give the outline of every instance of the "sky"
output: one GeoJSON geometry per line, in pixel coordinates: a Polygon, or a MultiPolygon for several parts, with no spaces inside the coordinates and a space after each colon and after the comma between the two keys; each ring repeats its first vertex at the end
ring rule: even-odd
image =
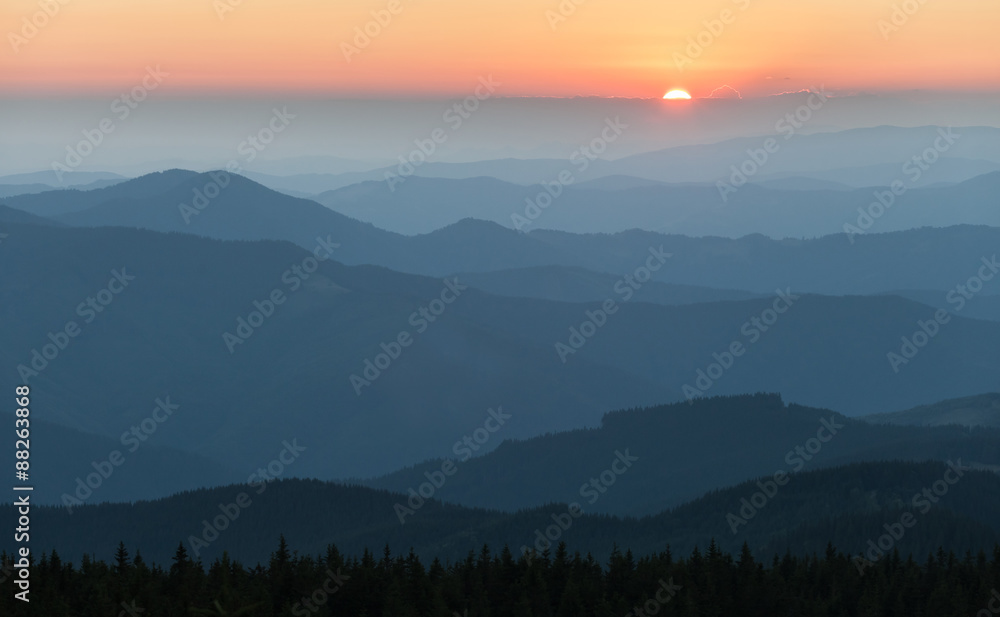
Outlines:
{"type": "Polygon", "coordinates": [[[308,96],[407,98],[463,96],[474,89],[479,78],[490,76],[502,83],[504,97],[566,97],[581,96],[658,98],[670,89],[683,88],[695,96],[761,96],[821,86],[848,93],[918,90],[994,92],[1000,90],[1000,40],[995,31],[1000,19],[1000,2],[989,0],[718,0],[691,2],[672,0],[181,0],[5,0],[0,5],[0,30],[6,39],[0,57],[0,97],[75,96],[115,92],[139,84],[149,66],[168,72],[166,95],[192,96],[282,92],[308,96]]]}

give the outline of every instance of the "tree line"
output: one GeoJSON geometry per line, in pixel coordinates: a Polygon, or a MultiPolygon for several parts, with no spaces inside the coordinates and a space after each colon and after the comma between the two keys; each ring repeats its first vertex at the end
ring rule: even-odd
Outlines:
{"type": "MultiPolygon", "coordinates": [[[[742,616],[987,617],[1000,611],[1000,547],[960,556],[942,549],[919,560],[894,552],[859,569],[857,557],[839,552],[830,544],[822,555],[775,557],[766,563],[756,560],[746,543],[738,555],[725,554],[713,540],[704,552],[697,547],[685,557],[675,557],[669,548],[640,558],[615,547],[606,563],[597,562],[590,554],[570,553],[564,542],[551,551],[518,557],[506,546],[496,553],[487,545],[454,563],[443,563],[437,558],[426,565],[415,553],[393,554],[387,545],[379,556],[366,549],[361,556],[346,556],[333,544],[322,555],[301,555],[290,549],[283,536],[266,564],[245,565],[224,555],[207,565],[192,559],[180,543],[169,565],[148,564],[137,550],[133,556],[122,542],[110,564],[85,555],[78,565],[63,561],[55,550],[45,555],[32,567],[31,607],[13,599],[14,585],[7,569],[0,614],[90,617],[230,616],[255,617],[322,616],[390,617],[703,617],[742,616]]],[[[0,556],[6,566],[13,560],[7,553],[0,556]]]]}

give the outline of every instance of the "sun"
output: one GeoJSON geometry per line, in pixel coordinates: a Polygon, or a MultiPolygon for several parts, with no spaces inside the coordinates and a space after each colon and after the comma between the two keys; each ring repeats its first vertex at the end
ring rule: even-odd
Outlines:
{"type": "Polygon", "coordinates": [[[668,92],[662,97],[665,99],[692,99],[691,95],[687,91],[675,89],[668,92]]]}

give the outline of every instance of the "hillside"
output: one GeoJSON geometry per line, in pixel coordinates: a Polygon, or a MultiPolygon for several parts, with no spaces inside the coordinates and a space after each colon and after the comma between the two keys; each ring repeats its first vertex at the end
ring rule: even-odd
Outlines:
{"type": "Polygon", "coordinates": [[[955,425],[969,427],[979,427],[1000,428],[1000,394],[991,393],[982,395],[945,401],[929,405],[924,405],[903,411],[872,414],[860,418],[873,423],[906,426],[944,426],[955,425]]]}
{"type": "MultiPolygon", "coordinates": [[[[349,268],[328,260],[306,279],[293,273],[310,255],[290,243],[223,242],[184,235],[120,229],[62,229],[11,225],[0,252],[3,263],[0,314],[19,328],[0,327],[0,360],[7,385],[27,379],[46,420],[115,439],[130,426],[145,419],[155,398],[170,395],[183,410],[156,431],[154,443],[199,453],[240,469],[256,469],[278,455],[283,441],[297,438],[311,450],[288,474],[329,478],[385,472],[448,451],[455,440],[482,426],[490,408],[504,407],[517,414],[501,438],[520,437],[596,423],[603,412],[630,400],[655,401],[667,395],[664,388],[609,367],[585,361],[568,368],[553,365],[547,357],[548,343],[517,338],[476,321],[475,313],[461,306],[480,292],[467,289],[440,319],[420,317],[419,311],[448,289],[444,281],[397,274],[377,268],[349,268]],[[409,347],[368,385],[355,390],[351,375],[364,376],[367,364],[404,331],[410,334],[409,347]],[[239,324],[277,289],[286,295],[265,324],[233,343],[239,324]],[[133,278],[99,313],[85,304],[115,279],[113,270],[133,278]],[[81,332],[48,362],[35,355],[72,320],[81,332]],[[375,435],[385,448],[370,448],[375,435]],[[71,259],[75,268],[58,267],[71,259]]],[[[187,486],[202,486],[195,474],[187,486]]]]}
{"type": "Polygon", "coordinates": [[[963,303],[959,304],[957,301],[960,296],[956,294],[943,294],[938,291],[904,290],[890,291],[880,295],[893,295],[909,299],[936,308],[942,308],[953,313],[959,313],[968,318],[1000,321],[1000,295],[993,295],[997,292],[1000,292],[1000,285],[996,289],[992,285],[988,287],[994,294],[984,293],[973,295],[967,299],[962,297],[963,303]],[[960,311],[955,310],[960,307],[960,311]]]}
{"type": "MultiPolygon", "coordinates": [[[[873,227],[870,234],[852,237],[841,234],[806,240],[773,240],[756,234],[735,239],[670,235],[635,230],[613,234],[574,234],[550,231],[516,232],[493,223],[467,219],[425,235],[402,237],[331,211],[315,202],[280,194],[239,176],[195,214],[182,215],[180,205],[192,205],[196,190],[202,191],[214,181],[209,174],[175,171],[145,176],[103,190],[50,192],[7,199],[7,205],[41,216],[55,216],[65,223],[86,226],[125,226],[196,234],[226,240],[287,240],[311,251],[320,237],[339,244],[337,260],[350,265],[371,264],[413,274],[445,276],[460,272],[486,272],[544,266],[566,266],[622,275],[634,272],[645,260],[650,248],[661,248],[672,255],[670,265],[652,275],[659,282],[769,294],[778,287],[825,294],[871,294],[910,289],[940,292],[942,297],[977,273],[984,259],[990,260],[1000,242],[1000,228],[964,226],[882,233],[887,227],[873,227]]],[[[984,294],[998,295],[995,280],[984,288],[984,294]]]]}
{"type": "MultiPolygon", "coordinates": [[[[444,500],[468,506],[512,511],[544,504],[547,500],[566,501],[600,496],[607,487],[609,498],[597,500],[591,511],[621,515],[652,514],[696,498],[712,490],[782,470],[786,472],[811,470],[864,461],[895,460],[961,460],[967,465],[1000,469],[1000,430],[982,430],[972,435],[958,427],[929,429],[873,425],[823,410],[785,404],[773,394],[719,398],[608,414],[597,429],[575,431],[504,443],[496,450],[464,462],[457,456],[451,457],[461,470],[435,495],[444,500]],[[613,487],[587,485],[611,465],[620,452],[639,459],[613,479],[613,487]]],[[[401,493],[426,481],[426,475],[442,468],[443,461],[435,460],[365,483],[373,487],[401,493]]]]}
{"type": "MultiPolygon", "coordinates": [[[[112,437],[78,431],[49,421],[35,418],[32,423],[30,480],[34,488],[31,499],[36,503],[74,505],[78,502],[99,503],[107,501],[124,502],[143,499],[154,499],[195,488],[210,487],[246,480],[249,473],[229,467],[214,458],[158,444],[154,434],[146,435],[140,427],[138,434],[131,434],[132,426],[122,426],[119,434],[112,437]]],[[[0,421],[14,426],[12,414],[0,414],[0,421]]],[[[50,417],[48,410],[42,409],[39,417],[50,417]]]]}
{"type": "MultiPolygon", "coordinates": [[[[942,464],[879,463],[844,467],[794,475],[766,505],[734,534],[727,520],[728,513],[740,510],[741,500],[760,490],[753,482],[730,487],[665,513],[637,520],[592,515],[583,503],[584,513],[573,519],[565,503],[509,514],[464,508],[431,500],[399,522],[395,504],[405,504],[407,497],[370,489],[294,479],[259,486],[229,486],[185,493],[153,502],[85,506],[70,516],[61,508],[33,509],[33,520],[42,531],[32,550],[49,553],[55,547],[64,560],[76,560],[85,553],[110,561],[119,541],[148,560],[167,564],[181,542],[191,557],[209,563],[226,551],[230,558],[246,563],[267,562],[282,536],[302,554],[321,555],[333,543],[345,554],[359,556],[366,548],[376,553],[387,545],[398,553],[411,548],[420,559],[456,562],[487,545],[498,551],[506,545],[516,557],[536,541],[536,531],[553,524],[553,517],[569,516],[571,521],[557,537],[573,551],[592,554],[597,561],[606,563],[614,548],[644,556],[670,548],[678,554],[688,554],[698,545],[703,551],[713,539],[721,550],[738,552],[744,542],[763,561],[788,552],[797,555],[823,552],[829,541],[851,556],[866,550],[868,538],[876,539],[907,511],[919,521],[895,545],[902,555],[922,560],[940,547],[960,553],[992,546],[1000,539],[1000,477],[988,472],[967,471],[936,504],[913,503],[912,497],[942,478],[949,468],[942,464]],[[244,505],[219,534],[225,542],[192,543],[192,538],[213,538],[210,520],[239,499],[244,505]]],[[[11,516],[12,505],[1,505],[2,516],[11,516]]],[[[10,538],[0,540],[0,549],[10,548],[10,538]]]]}
{"type": "MultiPolygon", "coordinates": [[[[461,279],[476,288],[491,294],[512,297],[534,298],[562,302],[586,303],[602,301],[614,293],[615,286],[622,278],[618,275],[592,271],[581,268],[550,266],[537,267],[502,271],[458,274],[461,279]]],[[[632,301],[674,305],[750,299],[756,295],[749,292],[654,282],[648,283],[635,291],[632,301]]]]}
{"type": "Polygon", "coordinates": [[[865,188],[810,188],[805,182],[797,191],[788,186],[773,187],[768,183],[749,184],[722,195],[715,182],[700,184],[642,184],[614,191],[587,189],[593,183],[521,186],[486,177],[462,179],[412,178],[398,185],[383,181],[369,181],[316,195],[315,200],[342,214],[402,234],[425,234],[470,217],[525,231],[544,229],[576,233],[614,233],[637,229],[682,235],[739,238],[751,233],[775,238],[808,238],[841,233],[854,229],[856,233],[901,231],[923,227],[962,224],[1000,226],[1000,214],[988,204],[1000,189],[1000,170],[954,184],[917,188],[907,185],[902,195],[893,196],[888,208],[878,204],[876,192],[888,192],[888,182],[865,188]],[[875,216],[864,219],[857,210],[876,202],[875,216]]]}
{"type": "Polygon", "coordinates": [[[7,223],[53,226],[63,226],[52,220],[30,214],[24,211],[9,207],[0,203],[0,222],[7,223]]]}
{"type": "MultiPolygon", "coordinates": [[[[820,132],[788,139],[787,134],[775,136],[781,144],[780,151],[768,160],[767,175],[789,173],[797,175],[829,171],[834,161],[849,162],[853,168],[897,164],[896,170],[916,152],[921,152],[939,136],[937,126],[902,127],[898,126],[876,126],[832,132],[820,132]]],[[[747,157],[747,148],[761,148],[762,137],[744,137],[711,144],[676,147],[619,158],[611,165],[607,173],[626,173],[646,178],[669,181],[715,181],[730,174],[730,165],[740,165],[747,157]]],[[[947,156],[1000,163],[1000,129],[992,126],[966,126],[953,129],[960,136],[948,151],[947,156]]],[[[886,183],[899,176],[900,171],[883,177],[886,183]]],[[[945,181],[947,177],[934,180],[945,181]]]]}
{"type": "MultiPolygon", "coordinates": [[[[606,411],[685,399],[684,386],[697,386],[718,355],[740,340],[747,351],[703,391],[706,397],[767,389],[802,404],[858,415],[997,389],[1000,324],[956,318],[895,375],[885,355],[933,313],[925,306],[895,298],[803,296],[767,333],[745,325],[775,304],[772,298],[678,306],[623,302],[596,335],[563,362],[555,345],[602,306],[494,296],[469,288],[455,298],[446,281],[324,261],[305,279],[310,254],[287,242],[223,242],[187,235],[112,228],[84,229],[8,225],[0,256],[3,263],[0,314],[19,328],[0,328],[0,362],[8,387],[28,379],[49,421],[116,440],[124,429],[144,419],[154,398],[171,395],[186,411],[157,431],[154,444],[200,454],[236,469],[256,469],[276,456],[285,440],[298,439],[311,450],[286,473],[327,479],[375,476],[452,452],[455,443],[483,426],[491,409],[502,408],[514,418],[484,446],[487,451],[503,441],[597,425],[606,411]],[[256,302],[271,316],[250,330],[246,321],[256,302]],[[98,312],[86,303],[102,290],[109,303],[98,312]],[[62,332],[72,320],[82,332],[70,341],[62,332]],[[277,289],[285,301],[270,309],[265,303],[277,289]],[[441,317],[420,315],[437,299],[441,317]],[[122,290],[114,271],[135,278],[122,290]],[[393,348],[401,333],[408,334],[406,350],[393,348]]],[[[185,486],[202,486],[202,479],[193,476],[185,486]]]]}

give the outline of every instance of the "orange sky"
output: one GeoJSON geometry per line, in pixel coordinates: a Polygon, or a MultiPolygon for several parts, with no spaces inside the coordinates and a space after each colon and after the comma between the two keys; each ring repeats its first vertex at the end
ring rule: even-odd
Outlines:
{"type": "Polygon", "coordinates": [[[116,0],[44,0],[60,7],[36,32],[22,30],[24,20],[40,12],[38,0],[3,0],[0,4],[0,27],[6,39],[0,58],[0,95],[111,92],[137,85],[147,66],[159,66],[170,74],[163,90],[174,93],[253,91],[288,91],[346,96],[432,96],[469,93],[479,76],[491,75],[503,84],[501,96],[576,96],[657,97],[672,88],[683,88],[700,97],[727,83],[747,95],[762,95],[823,85],[838,91],[886,91],[906,89],[1000,90],[1000,39],[994,30],[1000,21],[1000,1],[986,0],[906,0],[919,9],[895,30],[880,29],[879,20],[889,23],[896,0],[714,0],[694,2],[675,0],[576,0],[562,0],[576,11],[551,25],[552,15],[559,15],[559,0],[116,0]],[[373,21],[372,10],[391,16],[387,24],[347,61],[343,43],[353,44],[357,28],[373,21]],[[708,47],[687,63],[688,37],[699,37],[708,47]],[[717,36],[706,31],[705,21],[716,21],[717,36]],[[220,17],[219,7],[232,8],[220,17]]]}

